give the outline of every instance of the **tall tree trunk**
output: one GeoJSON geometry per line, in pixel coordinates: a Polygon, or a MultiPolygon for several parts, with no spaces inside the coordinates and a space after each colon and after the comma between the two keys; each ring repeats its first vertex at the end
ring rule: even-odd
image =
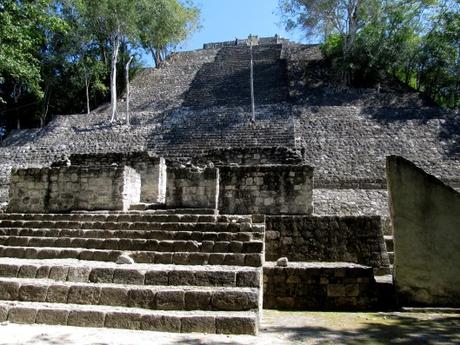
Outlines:
{"type": "Polygon", "coordinates": [[[117,63],[120,45],[121,41],[120,39],[120,35],[119,31],[113,35],[112,40],[112,48],[111,67],[110,80],[111,102],[111,117],[110,122],[112,122],[116,119],[117,111],[117,89],[116,91],[117,66],[116,68],[117,63]]]}
{"type": "Polygon", "coordinates": [[[90,109],[90,101],[89,92],[90,82],[88,72],[86,66],[84,66],[85,87],[86,101],[87,114],[89,115],[91,110],[90,109]]]}
{"type": "Polygon", "coordinates": [[[161,55],[161,51],[159,49],[151,48],[150,47],[150,51],[152,55],[153,61],[154,59],[155,67],[158,69],[162,61],[161,55]]]}
{"type": "Polygon", "coordinates": [[[131,56],[128,61],[125,68],[126,78],[126,121],[127,125],[130,125],[130,114],[129,110],[130,96],[130,88],[129,71],[130,65],[133,58],[133,56],[131,56]]]}

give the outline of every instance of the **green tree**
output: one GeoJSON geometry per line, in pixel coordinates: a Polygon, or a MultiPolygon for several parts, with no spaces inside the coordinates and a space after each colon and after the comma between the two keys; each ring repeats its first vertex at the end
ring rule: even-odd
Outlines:
{"type": "Polygon", "coordinates": [[[141,17],[139,22],[140,34],[140,40],[143,48],[151,54],[157,67],[164,60],[168,47],[173,47],[186,39],[188,35],[198,27],[199,10],[191,4],[182,5],[178,0],[159,0],[155,1],[140,1],[139,5],[141,17]]]}
{"type": "Polygon", "coordinates": [[[418,78],[418,87],[440,103],[456,109],[460,106],[460,9],[454,6],[440,13],[436,18],[436,24],[428,34],[423,39],[419,55],[418,78]]]}
{"type": "Polygon", "coordinates": [[[135,0],[100,0],[96,1],[88,0],[77,0],[77,8],[86,20],[86,24],[94,34],[104,37],[109,43],[111,51],[110,66],[110,83],[111,105],[111,114],[110,121],[112,122],[116,119],[117,111],[117,63],[121,44],[124,39],[132,41],[136,41],[138,36],[138,12],[135,0]]]}
{"type": "MultiPolygon", "coordinates": [[[[0,87],[8,79],[12,81],[13,85],[11,96],[15,104],[18,103],[19,99],[25,92],[29,92],[39,98],[43,98],[44,94],[41,84],[42,79],[41,74],[40,55],[47,38],[50,32],[57,32],[65,30],[65,23],[56,16],[53,10],[53,2],[49,0],[25,1],[4,0],[0,5],[0,87]]],[[[0,101],[5,102],[5,99],[0,98],[0,101]]]]}

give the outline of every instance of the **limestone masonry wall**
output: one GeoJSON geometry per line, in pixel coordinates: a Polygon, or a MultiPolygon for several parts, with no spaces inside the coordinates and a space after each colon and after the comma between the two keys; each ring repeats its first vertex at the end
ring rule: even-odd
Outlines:
{"type": "Polygon", "coordinates": [[[286,147],[279,146],[277,147],[246,147],[224,148],[219,148],[207,151],[202,155],[194,157],[194,161],[198,164],[205,164],[212,161],[215,166],[234,165],[271,165],[286,164],[290,165],[297,164],[302,164],[303,160],[300,153],[286,147]]]}
{"type": "Polygon", "coordinates": [[[13,169],[11,173],[9,193],[9,197],[8,212],[44,212],[48,209],[47,198],[49,191],[49,168],[31,168],[27,169],[13,169]]]}
{"type": "Polygon", "coordinates": [[[286,257],[292,261],[302,261],[349,262],[369,266],[379,270],[384,270],[390,266],[384,240],[380,216],[349,216],[345,217],[333,216],[266,216],[266,236],[265,240],[266,248],[265,257],[267,261],[275,261],[281,257],[286,257]]]}
{"type": "Polygon", "coordinates": [[[312,213],[313,168],[306,166],[280,165],[274,166],[260,166],[220,167],[220,183],[219,210],[224,214],[308,214],[312,213]]]}
{"type": "Polygon", "coordinates": [[[133,169],[129,167],[117,167],[112,166],[95,168],[83,167],[62,167],[35,169],[13,169],[9,196],[10,200],[8,207],[8,212],[63,212],[75,210],[127,210],[131,204],[140,202],[140,175],[133,169]]]}
{"type": "Polygon", "coordinates": [[[169,207],[183,207],[206,208],[217,209],[217,199],[219,191],[219,169],[213,168],[208,168],[201,170],[197,170],[189,168],[175,168],[167,167],[166,205],[169,207]]]}
{"type": "Polygon", "coordinates": [[[306,263],[290,262],[288,267],[277,267],[272,263],[265,263],[264,268],[264,294],[263,298],[264,308],[271,309],[304,310],[312,309],[317,310],[367,310],[375,307],[377,300],[376,285],[373,274],[372,268],[348,263],[306,263]]]}
{"type": "Polygon", "coordinates": [[[146,152],[133,152],[131,153],[117,153],[95,154],[74,154],[69,157],[71,164],[78,166],[109,166],[115,164],[120,166],[127,165],[135,169],[141,175],[141,194],[140,201],[148,203],[164,202],[166,193],[165,189],[166,167],[164,158],[150,155],[146,152]]]}

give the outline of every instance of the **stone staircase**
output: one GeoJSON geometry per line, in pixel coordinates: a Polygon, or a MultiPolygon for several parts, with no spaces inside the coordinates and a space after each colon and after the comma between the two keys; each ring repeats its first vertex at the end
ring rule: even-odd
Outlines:
{"type": "MultiPolygon", "coordinates": [[[[250,105],[250,48],[246,46],[234,46],[232,47],[224,47],[219,50],[214,61],[204,64],[197,73],[189,89],[184,96],[184,106],[206,107],[220,105],[250,105]]],[[[282,45],[274,44],[270,45],[258,46],[253,47],[254,72],[254,86],[257,103],[274,103],[287,101],[288,95],[288,83],[286,69],[286,61],[281,59],[282,45]]]]}
{"type": "Polygon", "coordinates": [[[206,214],[167,214],[134,211],[130,212],[113,212],[57,214],[0,214],[0,322],[57,324],[90,327],[103,327],[178,332],[194,332],[240,334],[257,334],[262,301],[262,270],[264,246],[264,224],[254,224],[249,216],[221,216],[206,214]],[[128,254],[136,263],[122,265],[115,263],[121,254],[128,254]]]}

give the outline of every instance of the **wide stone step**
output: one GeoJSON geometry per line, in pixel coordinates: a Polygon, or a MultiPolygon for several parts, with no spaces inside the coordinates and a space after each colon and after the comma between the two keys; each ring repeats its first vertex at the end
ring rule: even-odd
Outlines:
{"type": "Polygon", "coordinates": [[[163,223],[159,222],[131,222],[93,221],[59,221],[9,220],[2,220],[0,223],[0,228],[24,228],[71,229],[93,229],[116,230],[159,230],[182,231],[220,232],[264,232],[264,224],[236,223],[214,223],[210,222],[198,223],[177,223],[167,222],[163,223]]]}
{"type": "MultiPolygon", "coordinates": [[[[219,265],[242,266],[260,267],[263,263],[263,255],[258,253],[204,253],[198,252],[194,253],[184,252],[166,252],[144,251],[134,251],[129,254],[137,263],[166,264],[187,265],[219,265]]],[[[111,250],[76,248],[42,247],[5,246],[0,246],[0,257],[35,259],[74,259],[85,260],[106,261],[115,262],[121,254],[125,253],[125,251],[117,250],[111,250]]]]}
{"type": "Polygon", "coordinates": [[[57,282],[45,279],[0,278],[0,300],[59,303],[117,306],[140,308],[156,310],[208,310],[241,311],[254,310],[258,308],[259,289],[234,287],[206,287],[184,286],[146,286],[97,283],[99,284],[72,282],[57,282]]]}
{"type": "Polygon", "coordinates": [[[92,238],[52,237],[5,236],[4,236],[0,236],[0,245],[7,246],[38,247],[82,248],[91,249],[103,249],[114,250],[137,251],[176,252],[187,252],[194,253],[198,252],[211,253],[262,253],[264,245],[263,241],[249,241],[245,242],[237,241],[207,241],[201,242],[190,240],[160,241],[152,239],[106,238],[92,238]]]}
{"type": "Polygon", "coordinates": [[[102,327],[154,331],[177,332],[188,333],[192,332],[230,334],[257,334],[258,326],[258,316],[256,312],[249,311],[239,312],[211,311],[153,311],[140,308],[131,308],[69,304],[34,302],[16,302],[0,301],[0,322],[8,321],[12,323],[62,325],[85,327],[102,327]]]}
{"type": "Polygon", "coordinates": [[[241,223],[252,222],[251,216],[247,216],[221,215],[217,216],[212,214],[170,214],[151,212],[114,212],[102,211],[100,212],[79,212],[59,214],[9,213],[4,213],[0,214],[0,221],[14,220],[31,221],[57,221],[98,222],[153,222],[162,223],[166,222],[181,223],[225,222],[234,223],[241,223]]]}
{"type": "Polygon", "coordinates": [[[48,229],[44,228],[40,229],[26,228],[0,228],[0,236],[17,236],[40,237],[70,237],[77,238],[81,237],[86,238],[114,238],[137,239],[172,240],[216,241],[242,241],[263,240],[265,235],[261,232],[216,232],[184,231],[152,230],[115,230],[93,229],[89,230],[81,229],[48,229]]]}
{"type": "Polygon", "coordinates": [[[238,287],[261,287],[261,268],[238,266],[219,266],[207,265],[197,266],[187,265],[139,264],[121,265],[110,262],[84,261],[72,259],[32,259],[0,258],[0,277],[19,278],[30,278],[47,279],[63,282],[67,281],[89,283],[110,283],[130,285],[156,285],[215,286],[238,287]]]}

